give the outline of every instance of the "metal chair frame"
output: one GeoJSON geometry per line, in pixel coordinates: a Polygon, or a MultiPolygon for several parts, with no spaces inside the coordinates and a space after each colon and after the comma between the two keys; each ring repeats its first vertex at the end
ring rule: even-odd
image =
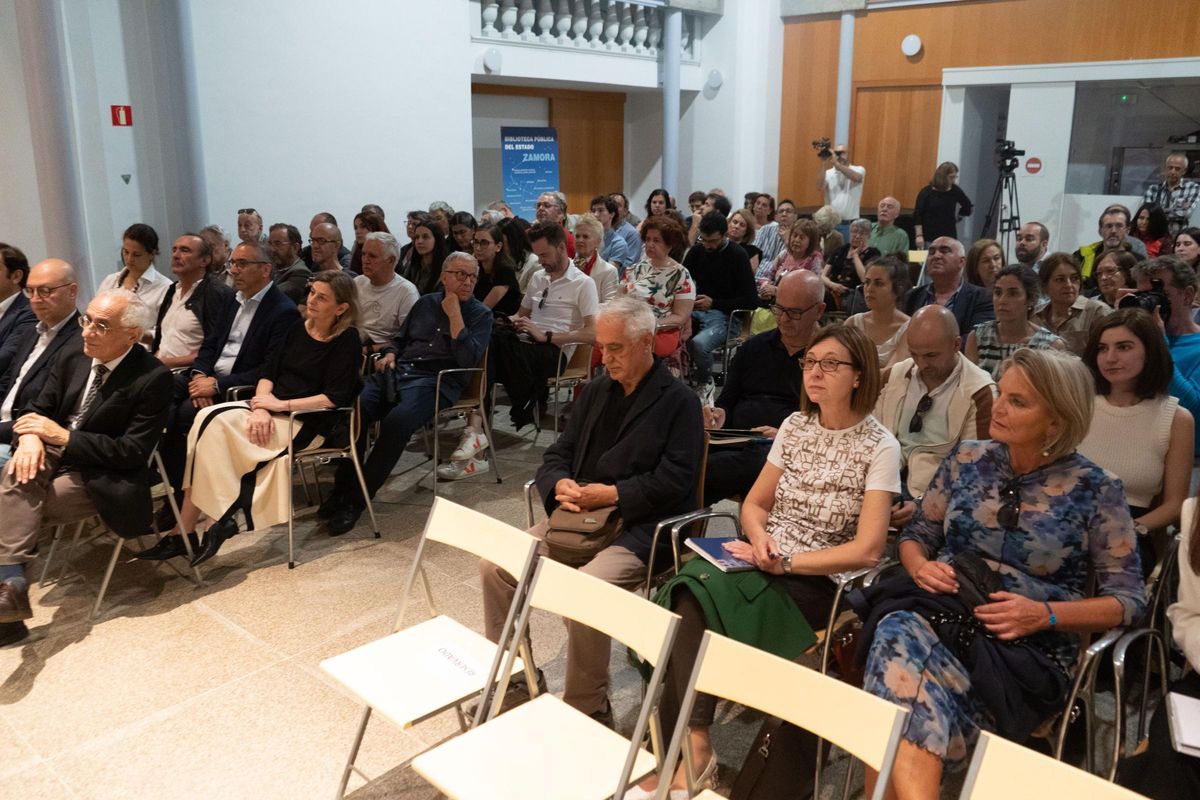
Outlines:
{"type": "Polygon", "coordinates": [[[713,356],[721,354],[722,372],[721,370],[722,380],[728,378],[729,364],[736,350],[751,337],[750,330],[755,309],[734,309],[729,314],[725,342],[714,351],[713,356]]]}
{"type": "MultiPolygon", "coordinates": [[[[555,377],[547,380],[554,405],[552,414],[553,418],[553,430],[556,439],[559,432],[559,413],[560,405],[559,392],[563,387],[571,388],[592,379],[592,361],[594,348],[592,344],[580,343],[575,345],[570,358],[564,363],[560,355],[555,377]]],[[[536,430],[540,433],[540,418],[535,423],[536,430]]]]}
{"type": "Polygon", "coordinates": [[[431,422],[433,443],[430,475],[432,476],[434,497],[438,497],[438,483],[436,471],[440,462],[440,423],[444,414],[457,414],[472,410],[478,410],[488,442],[487,448],[497,484],[502,483],[502,477],[495,447],[495,439],[489,418],[490,414],[486,404],[488,350],[485,350],[478,367],[445,369],[438,372],[435,389],[435,409],[431,422]],[[441,394],[443,382],[449,375],[473,375],[470,385],[455,403],[445,408],[441,408],[441,394]]]}

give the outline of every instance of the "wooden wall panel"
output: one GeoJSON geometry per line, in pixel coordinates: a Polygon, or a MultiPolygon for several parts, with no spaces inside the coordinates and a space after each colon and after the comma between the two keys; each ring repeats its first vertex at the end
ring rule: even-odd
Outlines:
{"type": "Polygon", "coordinates": [[[941,86],[936,85],[904,87],[860,87],[854,92],[853,115],[862,123],[854,126],[851,147],[855,162],[869,167],[862,200],[862,212],[871,213],[881,198],[889,194],[896,197],[904,208],[911,208],[919,190],[929,181],[936,163],[939,129],[937,124],[941,99],[941,86]],[[919,165],[931,164],[927,170],[919,165]]]}
{"type": "MultiPolygon", "coordinates": [[[[1126,0],[984,0],[946,5],[904,7],[860,13],[855,22],[855,52],[852,77],[857,102],[864,88],[940,86],[944,68],[1184,57],[1200,56],[1200,1],[1140,0],[1133,6],[1126,0]],[[925,45],[918,57],[908,59],[899,51],[900,40],[909,33],[919,33],[925,45]]],[[[840,23],[837,17],[796,18],[785,23],[779,183],[781,194],[793,194],[801,205],[813,205],[821,201],[814,185],[819,166],[809,152],[808,142],[826,130],[832,135],[836,101],[837,51],[840,23]]],[[[920,153],[922,159],[893,165],[904,172],[892,186],[874,182],[894,167],[873,163],[855,148],[851,158],[869,170],[864,203],[884,192],[896,193],[904,206],[909,208],[916,193],[901,196],[911,185],[923,186],[933,171],[940,114],[940,93],[922,126],[900,118],[869,116],[856,102],[851,117],[851,143],[871,140],[859,126],[876,131],[878,137],[930,137],[934,144],[920,153]]],[[[908,111],[898,97],[867,96],[867,109],[900,114],[908,111]]],[[[910,102],[924,105],[928,99],[925,93],[910,102]]]]}
{"type": "Polygon", "coordinates": [[[472,92],[478,94],[546,97],[549,101],[549,122],[558,132],[559,153],[560,189],[567,195],[569,212],[576,213],[587,211],[593,195],[624,185],[623,143],[625,94],[621,93],[596,92],[482,84],[473,84],[472,92]]]}

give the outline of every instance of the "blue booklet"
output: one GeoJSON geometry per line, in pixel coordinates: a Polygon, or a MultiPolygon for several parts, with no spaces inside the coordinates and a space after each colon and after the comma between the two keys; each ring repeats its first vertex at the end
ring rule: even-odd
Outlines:
{"type": "Polygon", "coordinates": [[[724,544],[736,540],[736,537],[714,537],[710,538],[689,538],[684,542],[687,546],[721,570],[728,573],[754,570],[758,568],[754,564],[735,557],[724,549],[724,544]]]}

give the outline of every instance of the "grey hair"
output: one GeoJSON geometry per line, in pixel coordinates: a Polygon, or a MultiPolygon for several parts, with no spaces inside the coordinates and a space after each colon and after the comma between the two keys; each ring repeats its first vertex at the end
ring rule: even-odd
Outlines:
{"type": "Polygon", "coordinates": [[[615,317],[621,321],[626,332],[632,336],[653,336],[656,328],[656,318],[650,305],[643,300],[628,296],[618,296],[600,306],[597,316],[597,321],[604,318],[615,317]]]}
{"type": "Polygon", "coordinates": [[[858,231],[869,234],[873,225],[867,218],[859,218],[850,223],[849,228],[851,233],[858,231]]]}
{"type": "Polygon", "coordinates": [[[575,230],[578,231],[581,227],[591,229],[594,235],[599,239],[603,239],[603,226],[597,218],[589,212],[578,217],[575,222],[575,230]]]}
{"type": "Polygon", "coordinates": [[[98,292],[92,302],[108,298],[124,300],[126,304],[120,318],[121,324],[128,329],[136,328],[144,333],[149,331],[155,326],[155,315],[147,303],[138,295],[130,290],[122,288],[117,288],[98,292]]]}
{"type": "Polygon", "coordinates": [[[438,200],[431,203],[428,210],[431,215],[436,211],[443,211],[448,217],[453,215],[456,211],[447,202],[438,200]]]}
{"type": "Polygon", "coordinates": [[[230,244],[229,234],[220,226],[216,224],[211,224],[201,229],[199,234],[209,233],[213,233],[221,237],[221,238],[227,246],[230,244]]]}
{"type": "Polygon", "coordinates": [[[567,209],[567,202],[564,194],[556,191],[548,191],[543,193],[538,197],[549,196],[553,198],[561,211],[565,216],[567,209]]]}
{"type": "Polygon", "coordinates": [[[1174,256],[1160,256],[1139,262],[1133,269],[1135,280],[1143,277],[1165,279],[1163,283],[1168,283],[1175,288],[1182,290],[1196,285],[1197,277],[1195,270],[1178,257],[1174,256]],[[1169,279],[1165,278],[1169,274],[1169,279]]]}
{"type": "Polygon", "coordinates": [[[445,257],[442,266],[444,272],[452,263],[463,262],[478,270],[479,264],[476,258],[472,255],[463,251],[454,251],[445,257]]]}
{"type": "Polygon", "coordinates": [[[368,241],[376,241],[380,242],[385,256],[390,257],[394,263],[399,261],[399,254],[400,250],[397,239],[391,234],[387,232],[378,231],[368,233],[364,239],[368,241]]]}
{"type": "Polygon", "coordinates": [[[272,264],[272,254],[268,242],[261,240],[246,242],[240,242],[234,249],[245,247],[253,249],[256,260],[266,264],[272,264]]]}
{"type": "Polygon", "coordinates": [[[825,205],[818,209],[813,215],[813,219],[823,231],[821,232],[827,232],[840,224],[842,220],[840,215],[831,205],[825,205]]]}
{"type": "Polygon", "coordinates": [[[489,208],[481,211],[479,218],[481,224],[498,224],[504,217],[503,213],[499,210],[489,208]]]}

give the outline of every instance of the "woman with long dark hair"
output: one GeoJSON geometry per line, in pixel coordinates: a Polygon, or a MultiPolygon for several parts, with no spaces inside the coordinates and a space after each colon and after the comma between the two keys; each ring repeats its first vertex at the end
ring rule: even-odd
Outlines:
{"type": "Polygon", "coordinates": [[[447,244],[440,225],[430,216],[421,217],[414,225],[412,239],[413,249],[410,263],[402,275],[415,285],[422,295],[435,291],[439,283],[442,263],[451,251],[447,244]]]}
{"type": "Polygon", "coordinates": [[[1143,203],[1134,215],[1129,235],[1143,242],[1146,248],[1146,258],[1153,258],[1159,255],[1167,255],[1171,253],[1172,240],[1169,231],[1168,219],[1165,213],[1157,204],[1143,203]]]}
{"type": "Polygon", "coordinates": [[[383,218],[372,212],[361,212],[354,217],[354,229],[355,243],[351,251],[350,270],[362,275],[362,248],[368,233],[375,232],[391,233],[383,218]]]}

